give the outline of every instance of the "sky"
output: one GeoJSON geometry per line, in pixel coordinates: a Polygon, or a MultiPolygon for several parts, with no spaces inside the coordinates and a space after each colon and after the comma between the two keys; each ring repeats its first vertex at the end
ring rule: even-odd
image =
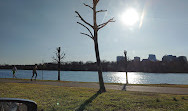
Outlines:
{"type": "MultiPolygon", "coordinates": [[[[80,34],[81,31],[87,33],[87,30],[75,22],[81,21],[76,15],[75,11],[78,11],[82,17],[92,24],[92,10],[82,4],[84,3],[91,5],[92,0],[0,0],[0,64],[32,64],[44,62],[52,62],[52,58],[57,47],[61,47],[62,51],[66,52],[65,62],[70,61],[96,61],[94,49],[94,44],[92,39],[86,36],[80,34]]],[[[101,60],[116,61],[116,56],[123,56],[124,50],[127,50],[127,56],[131,59],[138,55],[142,59],[147,59],[149,54],[155,54],[158,60],[161,60],[164,55],[188,56],[188,43],[187,45],[188,37],[188,0],[100,0],[97,9],[106,9],[109,11],[97,14],[97,23],[100,24],[113,17],[117,22],[110,23],[105,27],[100,30],[98,35],[101,60]],[[139,16],[139,21],[132,26],[125,25],[120,18],[123,13],[130,8],[134,8],[137,12],[139,16]],[[142,25],[140,26],[141,21],[142,25]]]]}

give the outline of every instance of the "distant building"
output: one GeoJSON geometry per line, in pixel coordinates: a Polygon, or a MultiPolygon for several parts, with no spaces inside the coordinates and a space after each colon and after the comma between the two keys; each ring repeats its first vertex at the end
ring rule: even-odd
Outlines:
{"type": "Polygon", "coordinates": [[[140,62],[140,57],[134,57],[134,62],[140,62]]]}
{"type": "Polygon", "coordinates": [[[178,61],[183,63],[187,63],[187,58],[184,56],[179,56],[177,59],[178,61]]]}
{"type": "Polygon", "coordinates": [[[153,61],[157,61],[156,56],[153,54],[149,54],[148,60],[153,61]]]}
{"type": "Polygon", "coordinates": [[[125,59],[125,57],[123,56],[117,56],[117,62],[124,61],[125,59]]]}
{"type": "Polygon", "coordinates": [[[142,62],[148,62],[150,60],[146,59],[143,59],[142,62]]]}
{"type": "Polygon", "coordinates": [[[165,62],[170,62],[178,60],[177,59],[177,57],[172,55],[165,55],[164,57],[163,55],[162,61],[165,62]]]}

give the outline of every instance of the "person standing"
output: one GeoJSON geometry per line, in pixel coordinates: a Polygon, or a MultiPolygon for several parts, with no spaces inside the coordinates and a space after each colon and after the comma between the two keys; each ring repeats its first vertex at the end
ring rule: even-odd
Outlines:
{"type": "Polygon", "coordinates": [[[34,77],[35,74],[35,80],[36,82],[37,74],[37,64],[35,64],[35,66],[33,68],[33,74],[31,80],[32,82],[32,78],[34,77]]]}
{"type": "Polygon", "coordinates": [[[13,74],[13,78],[16,78],[15,74],[17,70],[16,66],[14,65],[12,69],[13,74]]]}

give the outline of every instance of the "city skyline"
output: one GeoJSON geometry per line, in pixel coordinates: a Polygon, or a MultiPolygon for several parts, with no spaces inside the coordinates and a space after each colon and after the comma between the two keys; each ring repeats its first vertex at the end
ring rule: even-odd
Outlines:
{"type": "MultiPolygon", "coordinates": [[[[166,57],[172,57],[176,58],[181,57],[185,57],[187,60],[187,56],[182,55],[178,56],[174,55],[163,55],[162,58],[158,59],[160,58],[156,58],[158,57],[154,54],[148,54],[148,57],[144,58],[139,58],[141,57],[137,55],[132,58],[134,59],[129,59],[129,58],[127,59],[132,60],[139,59],[139,61],[147,60],[156,61],[163,61],[163,58],[166,57]],[[151,59],[156,59],[154,60],[151,59]]],[[[116,56],[116,61],[120,61],[123,60],[124,62],[124,56],[116,56]]]]}
{"type": "MultiPolygon", "coordinates": [[[[60,0],[54,1],[48,0],[42,1],[35,0],[29,1],[19,0],[21,1],[5,0],[0,0],[0,43],[0,64],[32,64],[44,62],[51,62],[56,48],[61,47],[66,54],[66,57],[64,61],[95,61],[94,44],[92,40],[80,34],[81,31],[86,32],[86,30],[77,24],[78,19],[74,11],[78,10],[84,18],[91,23],[92,13],[88,8],[83,5],[83,3],[91,4],[91,1],[81,0],[74,0],[64,1],[60,0]]],[[[176,0],[157,0],[159,1],[151,0],[119,0],[115,1],[111,0],[104,0],[99,3],[98,9],[107,9],[109,12],[99,14],[98,19],[98,23],[102,23],[110,18],[115,17],[116,22],[109,25],[99,32],[99,49],[101,57],[101,60],[116,61],[116,55],[123,55],[124,50],[127,50],[127,56],[131,59],[138,55],[141,59],[147,58],[149,53],[154,54],[161,60],[164,55],[188,56],[188,49],[186,41],[188,41],[187,35],[188,23],[188,15],[186,12],[188,9],[188,1],[184,0],[180,1],[176,0]],[[127,8],[133,8],[138,12],[139,20],[132,26],[127,26],[121,21],[120,16],[124,13],[127,8]]]]}

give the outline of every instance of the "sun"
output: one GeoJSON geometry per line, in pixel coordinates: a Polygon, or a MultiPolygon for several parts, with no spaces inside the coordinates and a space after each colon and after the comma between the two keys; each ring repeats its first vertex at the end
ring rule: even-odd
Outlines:
{"type": "Polygon", "coordinates": [[[124,24],[128,26],[132,26],[138,22],[139,20],[139,16],[137,11],[133,8],[130,8],[128,9],[124,12],[121,14],[121,20],[124,24]]]}

